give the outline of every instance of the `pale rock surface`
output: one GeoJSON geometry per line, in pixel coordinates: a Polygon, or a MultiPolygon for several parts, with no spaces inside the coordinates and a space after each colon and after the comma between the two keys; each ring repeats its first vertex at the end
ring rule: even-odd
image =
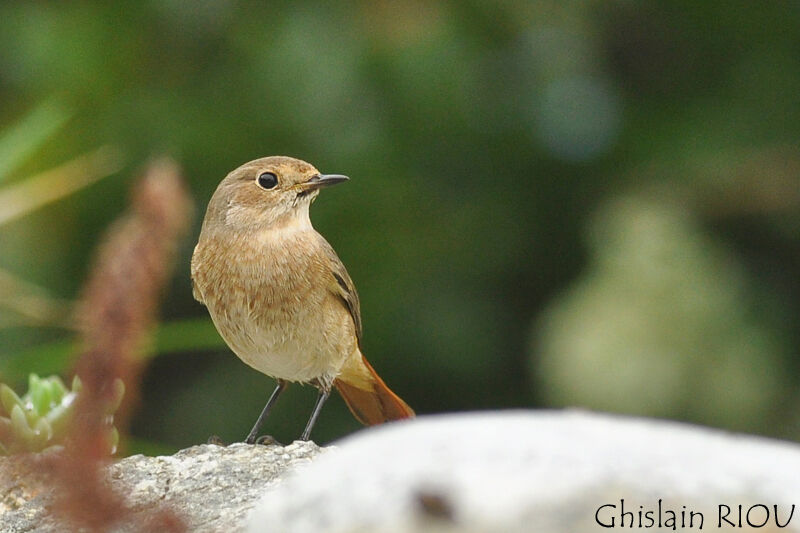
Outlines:
{"type": "MultiPolygon", "coordinates": [[[[746,512],[754,504],[767,505],[771,516],[762,531],[778,531],[773,505],[778,505],[778,521],[784,526],[795,503],[800,505],[800,449],[798,445],[670,422],[579,412],[511,412],[431,416],[364,431],[336,443],[337,449],[300,468],[266,494],[250,518],[248,533],[363,532],[559,532],[604,531],[594,517],[601,505],[608,504],[597,517],[607,525],[615,515],[615,527],[620,528],[621,499],[630,515],[624,528],[640,529],[638,513],[650,511],[657,527],[659,498],[662,502],[662,525],[671,530],[668,509],[676,513],[675,527],[680,529],[683,510],[687,527],[691,511],[703,514],[703,530],[735,529],[723,521],[719,529],[718,505],[728,505],[732,512],[726,517],[738,526],[738,504],[744,504],[743,525],[747,527],[746,512]]],[[[764,508],[753,508],[750,522],[760,525],[766,517],[764,508]]],[[[800,508],[786,528],[780,531],[800,531],[800,508]]],[[[693,525],[699,531],[700,517],[695,514],[693,525]]],[[[650,524],[644,514],[641,529],[650,524]]]]}

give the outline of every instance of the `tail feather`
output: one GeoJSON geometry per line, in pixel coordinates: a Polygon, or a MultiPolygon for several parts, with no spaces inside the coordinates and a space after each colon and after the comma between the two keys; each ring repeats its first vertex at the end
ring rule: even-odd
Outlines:
{"type": "Polygon", "coordinates": [[[359,376],[351,376],[356,379],[348,379],[349,373],[344,373],[333,383],[355,417],[364,425],[374,425],[393,420],[415,417],[414,411],[386,385],[362,355],[359,376]]]}

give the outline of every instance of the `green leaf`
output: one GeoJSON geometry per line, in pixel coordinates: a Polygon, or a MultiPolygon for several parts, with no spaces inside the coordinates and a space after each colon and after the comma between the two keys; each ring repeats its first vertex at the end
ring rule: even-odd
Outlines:
{"type": "Polygon", "coordinates": [[[53,430],[51,426],[46,418],[40,418],[37,422],[34,429],[37,435],[40,438],[42,445],[36,449],[42,449],[48,441],[52,438],[53,434],[53,430]]]}
{"type": "Polygon", "coordinates": [[[32,432],[32,436],[29,438],[27,451],[37,452],[43,450],[47,445],[49,437],[52,432],[48,423],[44,419],[40,419],[36,424],[32,432]]]}
{"type": "Polygon", "coordinates": [[[6,413],[10,414],[15,406],[21,406],[23,403],[17,394],[8,386],[4,384],[0,384],[0,401],[6,413]]]}
{"type": "Polygon", "coordinates": [[[17,438],[22,440],[27,444],[33,439],[34,433],[30,426],[23,410],[19,405],[15,405],[11,411],[11,420],[13,428],[17,438]]]}
{"type": "Polygon", "coordinates": [[[40,417],[36,411],[32,407],[29,399],[25,397],[22,398],[27,401],[24,405],[20,406],[27,420],[29,427],[33,428],[37,422],[40,417]]]}
{"type": "Polygon", "coordinates": [[[67,110],[62,104],[55,99],[51,99],[44,102],[30,112],[14,126],[5,130],[0,136],[0,183],[29,158],[71,118],[72,112],[67,110]]]}
{"type": "MultiPolygon", "coordinates": [[[[0,453],[37,452],[55,444],[62,444],[69,431],[70,424],[74,423],[75,407],[82,385],[77,376],[73,379],[73,391],[63,395],[61,402],[52,401],[54,397],[63,393],[65,389],[60,378],[53,376],[42,378],[32,373],[29,377],[29,390],[21,399],[8,387],[0,383],[0,395],[5,403],[10,406],[10,418],[0,417],[0,439],[5,446],[0,453]]],[[[112,394],[106,413],[107,433],[106,437],[109,449],[113,453],[119,440],[119,434],[113,426],[113,413],[120,405],[125,388],[121,379],[115,379],[112,394]]]]}
{"type": "Polygon", "coordinates": [[[50,397],[48,389],[44,381],[39,378],[36,374],[31,374],[29,377],[29,388],[28,393],[35,412],[40,416],[44,415],[49,410],[50,404],[50,397]]]}
{"type": "Polygon", "coordinates": [[[53,408],[45,417],[52,429],[53,435],[56,440],[61,440],[66,433],[74,412],[76,395],[72,394],[65,397],[65,401],[53,408]]]}
{"type": "Polygon", "coordinates": [[[68,391],[67,390],[63,382],[59,376],[51,376],[47,381],[50,397],[52,404],[56,405],[60,403],[68,391]]]}

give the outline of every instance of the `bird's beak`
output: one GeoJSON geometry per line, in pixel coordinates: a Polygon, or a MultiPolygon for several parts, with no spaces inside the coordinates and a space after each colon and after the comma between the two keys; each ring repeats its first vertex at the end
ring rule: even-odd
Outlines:
{"type": "Polygon", "coordinates": [[[319,174],[314,176],[313,176],[307,181],[301,184],[301,187],[307,191],[315,190],[337,184],[349,180],[347,176],[335,174],[319,174]]]}

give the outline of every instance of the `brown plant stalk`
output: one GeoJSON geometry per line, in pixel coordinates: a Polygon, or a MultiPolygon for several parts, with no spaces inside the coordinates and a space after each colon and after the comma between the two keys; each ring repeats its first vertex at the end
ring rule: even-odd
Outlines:
{"type": "MultiPolygon", "coordinates": [[[[97,532],[106,531],[115,524],[124,523],[127,511],[121,495],[112,492],[103,479],[102,465],[109,456],[107,409],[113,397],[113,382],[119,377],[126,385],[126,399],[116,421],[117,427],[124,427],[125,417],[135,399],[141,364],[141,354],[156,318],[160,296],[172,270],[176,246],[187,229],[191,214],[191,204],[182,182],[178,167],[170,160],[162,159],[151,164],[142,179],[135,184],[129,211],[111,226],[98,249],[94,264],[76,312],[76,319],[83,335],[83,352],[75,368],[85,387],[76,406],[76,417],[66,451],[54,457],[51,471],[59,487],[56,511],[73,524],[97,532]]],[[[144,530],[184,531],[183,523],[170,510],[164,509],[151,514],[151,523],[141,525],[144,530]]]]}

